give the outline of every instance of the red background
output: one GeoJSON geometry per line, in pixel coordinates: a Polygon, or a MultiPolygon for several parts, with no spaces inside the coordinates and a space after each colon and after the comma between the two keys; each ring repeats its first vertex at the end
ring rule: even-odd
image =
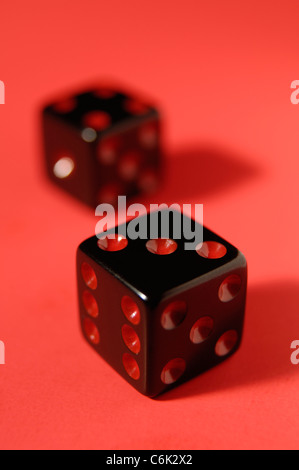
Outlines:
{"type": "Polygon", "coordinates": [[[6,84],[6,104],[0,106],[1,196],[1,252],[0,339],[6,344],[6,365],[0,367],[0,448],[25,448],[181,449],[240,448],[298,448],[299,435],[298,410],[299,368],[290,363],[290,342],[299,338],[298,207],[299,106],[290,103],[290,83],[299,77],[298,46],[298,1],[162,1],[30,0],[2,2],[0,9],[0,78],[6,84]],[[154,400],[142,396],[113,371],[84,341],[79,331],[75,279],[75,250],[80,242],[94,233],[95,219],[93,212],[48,182],[43,175],[37,108],[49,96],[97,77],[111,77],[155,98],[164,112],[166,122],[165,141],[169,171],[167,182],[152,202],[204,203],[204,223],[240,248],[249,260],[248,304],[244,340],[241,350],[224,364],[154,400]]]}

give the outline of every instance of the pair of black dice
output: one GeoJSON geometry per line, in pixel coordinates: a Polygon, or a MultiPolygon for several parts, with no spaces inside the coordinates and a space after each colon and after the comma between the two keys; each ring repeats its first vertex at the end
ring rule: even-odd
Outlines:
{"type": "MultiPolygon", "coordinates": [[[[246,295],[246,262],[244,256],[234,247],[204,227],[204,242],[192,251],[184,250],[186,239],[164,238],[128,240],[120,236],[116,239],[93,237],[81,244],[78,251],[77,264],[81,324],[85,338],[115,369],[145,395],[153,396],[221,362],[237,349],[241,341],[246,295]]],[[[45,107],[43,111],[43,133],[48,176],[62,188],[94,208],[101,203],[116,204],[118,195],[132,196],[142,192],[154,191],[159,181],[161,173],[160,115],[156,108],[134,95],[106,85],[96,85],[87,91],[66,96],[45,107]]]]}
{"type": "MultiPolygon", "coordinates": [[[[247,277],[246,260],[239,250],[208,229],[203,228],[203,242],[190,251],[185,249],[186,238],[175,239],[170,229],[170,238],[141,239],[131,240],[123,236],[124,230],[122,225],[116,229],[117,236],[101,234],[84,241],[79,247],[77,254],[77,271],[81,326],[85,338],[105,360],[141,393],[152,397],[218,364],[235,352],[241,341],[244,317],[247,277]]],[[[187,216],[180,214],[182,227],[187,216]]],[[[147,226],[150,227],[150,215],[147,216],[147,226]]],[[[167,211],[169,216],[173,211],[167,211]]]]}
{"type": "Polygon", "coordinates": [[[144,100],[117,88],[105,85],[96,85],[87,91],[61,97],[45,107],[42,114],[43,137],[47,172],[51,180],[68,192],[93,208],[102,203],[116,204],[118,195],[132,196],[142,193],[150,193],[156,190],[161,174],[160,116],[156,108],[144,100]]]}

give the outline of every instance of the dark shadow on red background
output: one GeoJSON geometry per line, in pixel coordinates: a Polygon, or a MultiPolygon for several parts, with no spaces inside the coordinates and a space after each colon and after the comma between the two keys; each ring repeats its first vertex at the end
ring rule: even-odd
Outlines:
{"type": "Polygon", "coordinates": [[[292,351],[290,347],[292,341],[299,338],[299,317],[298,313],[299,297],[299,283],[284,280],[249,288],[246,312],[246,317],[243,342],[239,351],[229,359],[213,369],[191,380],[156,398],[162,401],[173,400],[236,387],[241,387],[260,382],[270,382],[283,378],[287,381],[290,376],[299,373],[299,366],[292,365],[290,359],[292,351]]]}
{"type": "Polygon", "coordinates": [[[257,167],[249,160],[240,155],[233,154],[227,150],[219,148],[215,148],[211,145],[202,146],[198,145],[190,146],[191,145],[181,148],[174,152],[165,154],[164,175],[164,180],[159,190],[154,194],[140,201],[146,205],[152,201],[156,203],[160,202],[169,203],[177,202],[180,203],[190,203],[197,199],[201,204],[207,196],[219,195],[222,192],[227,191],[238,185],[244,184],[262,173],[262,169],[257,167]]]}

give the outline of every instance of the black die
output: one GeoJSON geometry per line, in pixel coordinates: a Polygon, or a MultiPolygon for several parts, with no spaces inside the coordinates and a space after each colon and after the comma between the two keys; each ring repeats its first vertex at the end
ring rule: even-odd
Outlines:
{"type": "Polygon", "coordinates": [[[62,98],[45,107],[42,114],[43,134],[47,173],[51,180],[73,195],[94,208],[101,203],[116,204],[118,195],[132,196],[144,192],[151,192],[156,189],[160,176],[160,113],[151,105],[131,95],[110,87],[98,86],[86,92],[62,98]]]}
{"type": "MultiPolygon", "coordinates": [[[[237,350],[241,342],[244,318],[247,281],[247,269],[246,260],[239,250],[207,228],[203,227],[203,242],[192,250],[185,250],[185,239],[159,238],[152,240],[137,239],[129,240],[123,236],[123,225],[115,231],[120,234],[116,239],[91,237],[79,246],[77,257],[77,271],[81,326],[86,340],[128,381],[139,391],[148,396],[154,396],[222,362],[237,350]]],[[[181,215],[182,224],[190,219],[181,215]]],[[[150,227],[150,215],[146,215],[147,221],[150,227]]]]}

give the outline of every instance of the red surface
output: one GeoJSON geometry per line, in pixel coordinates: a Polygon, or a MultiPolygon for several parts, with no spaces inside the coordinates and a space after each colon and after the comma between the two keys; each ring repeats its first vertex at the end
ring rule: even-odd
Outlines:
{"type": "Polygon", "coordinates": [[[290,102],[290,83],[298,78],[299,5],[297,1],[169,1],[42,1],[10,2],[2,0],[0,17],[1,77],[6,87],[6,105],[0,105],[1,194],[1,253],[0,338],[6,345],[6,366],[0,365],[0,448],[95,448],[122,449],[299,448],[299,367],[290,363],[290,342],[299,339],[299,252],[296,248],[298,233],[299,107],[290,102]],[[79,330],[75,277],[75,252],[78,244],[93,233],[96,221],[92,211],[51,185],[43,176],[37,109],[42,100],[91,79],[112,77],[157,100],[164,111],[168,174],[164,188],[151,200],[155,202],[204,203],[204,223],[243,250],[249,262],[249,291],[244,340],[240,351],[222,365],[154,400],[142,396],[113,371],[84,341],[79,330]]]}

